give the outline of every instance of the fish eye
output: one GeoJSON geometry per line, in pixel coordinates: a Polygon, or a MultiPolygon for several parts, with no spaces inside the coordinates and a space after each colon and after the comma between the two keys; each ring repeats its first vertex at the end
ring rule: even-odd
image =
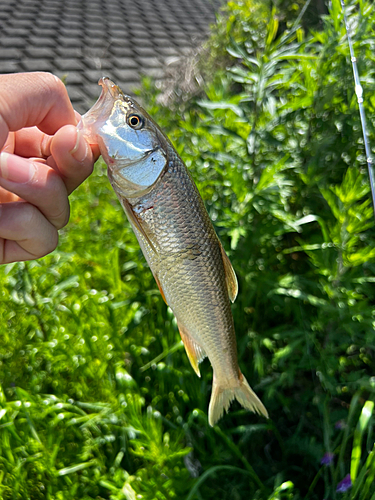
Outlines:
{"type": "Polygon", "coordinates": [[[130,126],[134,129],[139,129],[143,126],[144,122],[143,117],[137,114],[131,114],[130,116],[129,114],[128,121],[127,119],[129,126],[130,126]]]}

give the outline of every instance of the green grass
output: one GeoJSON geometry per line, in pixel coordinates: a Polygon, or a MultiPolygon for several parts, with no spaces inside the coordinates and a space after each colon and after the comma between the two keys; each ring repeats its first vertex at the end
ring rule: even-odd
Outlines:
{"type": "MultiPolygon", "coordinates": [[[[340,4],[335,0],[320,32],[282,31],[275,12],[249,1],[228,4],[228,17],[221,19],[211,39],[208,51],[216,56],[206,67],[223,60],[199,97],[163,108],[157,103],[158,91],[146,80],[141,93],[147,108],[168,133],[195,178],[215,226],[238,274],[240,293],[233,307],[241,369],[268,409],[269,421],[245,411],[236,403],[215,428],[208,427],[207,412],[213,374],[208,362],[203,362],[201,380],[196,377],[183,350],[174,316],[164,303],[123,212],[107,180],[104,165],[99,161],[92,176],[71,197],[72,216],[69,225],[62,231],[58,250],[38,261],[1,267],[0,314],[2,330],[0,345],[0,499],[210,500],[350,499],[373,500],[375,493],[374,416],[373,412],[375,388],[374,225],[360,126],[340,4]],[[339,483],[349,473],[354,486],[344,493],[336,492],[339,483]],[[331,464],[320,464],[325,452],[335,455],[331,464]]],[[[373,83],[375,60],[373,27],[375,19],[371,4],[360,0],[349,13],[365,95],[371,144],[375,144],[373,83]]]]}

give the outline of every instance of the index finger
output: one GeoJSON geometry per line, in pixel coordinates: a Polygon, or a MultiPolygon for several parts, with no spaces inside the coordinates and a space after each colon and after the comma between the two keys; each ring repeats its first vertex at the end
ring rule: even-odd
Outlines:
{"type": "Polygon", "coordinates": [[[41,130],[47,134],[52,135],[63,126],[69,124],[76,125],[75,114],[64,85],[60,79],[50,73],[36,72],[34,73],[25,73],[0,75],[0,149],[3,145],[10,131],[15,131],[25,127],[37,126],[41,130]]]}

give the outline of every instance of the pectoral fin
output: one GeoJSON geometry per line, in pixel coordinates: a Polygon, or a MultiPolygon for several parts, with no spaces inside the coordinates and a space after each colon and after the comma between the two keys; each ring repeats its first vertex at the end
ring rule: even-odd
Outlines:
{"type": "Polygon", "coordinates": [[[238,283],[236,275],[232,265],[220,241],[219,241],[223,262],[224,266],[226,283],[229,297],[232,303],[234,302],[237,296],[238,292],[238,283]]]}
{"type": "Polygon", "coordinates": [[[142,235],[145,239],[154,252],[157,253],[157,252],[153,244],[150,239],[145,230],[140,223],[137,217],[128,201],[124,198],[122,198],[121,201],[122,205],[129,220],[142,235]]]}
{"type": "Polygon", "coordinates": [[[198,365],[203,359],[207,356],[204,350],[192,339],[190,335],[185,328],[180,325],[178,326],[182,341],[183,341],[187,355],[191,364],[198,377],[201,377],[198,365]]]}
{"type": "Polygon", "coordinates": [[[167,305],[168,305],[167,301],[165,297],[165,295],[160,282],[158,277],[154,274],[154,277],[157,284],[160,292],[164,301],[166,304],[167,305]]]}

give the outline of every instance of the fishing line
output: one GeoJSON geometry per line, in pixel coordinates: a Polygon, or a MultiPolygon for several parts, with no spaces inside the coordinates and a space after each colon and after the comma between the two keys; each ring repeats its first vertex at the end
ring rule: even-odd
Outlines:
{"type": "Polygon", "coordinates": [[[311,0],[307,0],[299,15],[293,25],[292,30],[293,32],[293,30],[298,28],[301,20],[310,4],[311,0]]]}
{"type": "Polygon", "coordinates": [[[364,142],[365,150],[370,182],[373,206],[375,210],[375,183],[373,167],[373,163],[367,132],[365,111],[363,104],[363,90],[360,82],[357,64],[357,60],[354,51],[348,23],[345,11],[345,5],[344,0],[340,0],[343,14],[345,27],[347,36],[355,84],[355,91],[357,98],[364,142]]]}

